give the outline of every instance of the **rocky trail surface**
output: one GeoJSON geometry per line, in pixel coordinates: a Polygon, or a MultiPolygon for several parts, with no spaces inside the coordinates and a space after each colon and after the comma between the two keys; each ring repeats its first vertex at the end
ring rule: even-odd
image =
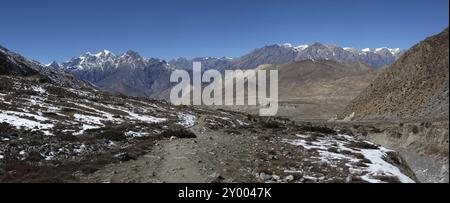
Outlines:
{"type": "MultiPolygon", "coordinates": [[[[158,142],[150,152],[135,160],[108,165],[94,173],[80,178],[81,182],[99,182],[108,183],[112,182],[165,183],[189,183],[234,182],[339,182],[413,182],[417,181],[413,173],[395,152],[352,137],[340,134],[335,137],[316,132],[309,135],[295,135],[296,139],[289,136],[274,136],[273,132],[281,132],[273,123],[264,125],[269,128],[266,133],[253,129],[243,134],[238,131],[208,129],[208,116],[201,116],[190,130],[197,138],[184,139],[172,138],[158,142]]],[[[308,129],[315,131],[333,131],[326,128],[308,129]]]]}
{"type": "Polygon", "coordinates": [[[221,136],[208,136],[201,132],[204,127],[204,116],[199,121],[191,130],[197,135],[197,139],[179,139],[172,137],[171,139],[162,141],[156,144],[153,150],[149,153],[135,160],[127,162],[110,165],[87,177],[84,181],[93,182],[140,182],[173,183],[206,182],[211,182],[218,178],[218,166],[214,156],[217,152],[217,145],[210,145],[210,141],[219,139],[221,136]]]}

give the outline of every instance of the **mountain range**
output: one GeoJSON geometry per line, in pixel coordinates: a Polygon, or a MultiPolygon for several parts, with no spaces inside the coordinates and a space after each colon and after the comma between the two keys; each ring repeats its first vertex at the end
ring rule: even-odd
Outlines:
{"type": "Polygon", "coordinates": [[[72,73],[79,79],[95,84],[100,89],[121,93],[131,96],[142,96],[161,99],[166,97],[161,96],[170,86],[170,74],[173,69],[169,64],[162,60],[151,58],[142,58],[137,52],[129,51],[120,55],[116,55],[109,51],[105,50],[97,54],[86,53],[69,61],[60,64],[55,62],[47,66],[72,73]]]}
{"type": "Polygon", "coordinates": [[[133,51],[129,51],[120,55],[116,55],[110,51],[105,50],[96,54],[86,53],[62,63],[54,62],[46,66],[59,70],[69,71],[80,79],[91,83],[104,90],[121,93],[131,96],[143,96],[161,99],[167,99],[171,85],[169,81],[170,73],[175,69],[180,69],[191,70],[193,61],[198,61],[202,62],[203,70],[214,69],[221,71],[240,69],[252,69],[265,64],[281,65],[291,62],[299,62],[305,60],[331,60],[343,63],[359,63],[366,64],[375,68],[379,68],[391,64],[404,52],[399,49],[383,48],[358,50],[354,48],[344,48],[334,45],[325,45],[318,43],[310,45],[293,46],[289,44],[266,46],[255,50],[248,54],[234,59],[227,57],[218,58],[212,57],[200,57],[192,59],[180,58],[167,62],[163,60],[152,58],[145,58],[133,51]]]}
{"type": "Polygon", "coordinates": [[[197,61],[201,61],[205,69],[209,69],[213,68],[218,70],[241,69],[252,69],[264,64],[270,64],[279,65],[294,61],[311,60],[333,60],[346,63],[357,62],[364,63],[372,66],[378,68],[391,64],[400,57],[403,52],[400,48],[387,48],[385,47],[372,49],[368,48],[361,50],[355,48],[345,47],[344,48],[336,45],[326,45],[319,43],[315,43],[310,45],[304,45],[294,46],[290,44],[278,44],[266,46],[256,49],[250,53],[234,59],[227,57],[218,58],[212,57],[201,57],[192,59],[180,58],[169,61],[169,63],[178,68],[187,69],[192,69],[192,62],[197,61]]]}

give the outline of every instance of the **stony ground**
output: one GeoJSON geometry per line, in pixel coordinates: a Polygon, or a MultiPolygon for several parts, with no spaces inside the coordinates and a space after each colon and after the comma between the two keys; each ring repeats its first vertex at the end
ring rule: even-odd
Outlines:
{"type": "Polygon", "coordinates": [[[12,78],[2,76],[0,81],[0,182],[300,182],[417,182],[414,174],[399,155],[395,152],[369,142],[358,139],[349,132],[339,128],[314,125],[306,123],[301,124],[275,117],[265,118],[217,109],[213,110],[194,107],[174,107],[164,102],[128,97],[90,90],[76,90],[32,81],[22,78],[12,78]]]}
{"type": "Polygon", "coordinates": [[[335,123],[335,124],[348,129],[363,139],[371,141],[381,145],[395,150],[406,160],[408,164],[415,173],[420,182],[434,183],[438,182],[449,183],[449,125],[448,121],[423,121],[407,122],[365,121],[361,122],[335,123]]]}
{"type": "Polygon", "coordinates": [[[290,129],[268,125],[266,129],[261,131],[252,128],[242,129],[238,131],[212,130],[204,126],[207,117],[201,117],[197,124],[191,129],[198,138],[165,140],[158,143],[151,152],[135,160],[128,162],[112,164],[90,175],[81,177],[82,182],[240,182],[294,182],[305,183],[328,182],[412,182],[416,181],[413,173],[406,167],[397,167],[405,164],[403,160],[397,156],[395,152],[383,148],[345,135],[337,135],[329,136],[326,128],[290,129]],[[294,135],[288,131],[296,131],[305,133],[305,135],[294,135]],[[276,134],[287,134],[280,136],[276,134]]]}

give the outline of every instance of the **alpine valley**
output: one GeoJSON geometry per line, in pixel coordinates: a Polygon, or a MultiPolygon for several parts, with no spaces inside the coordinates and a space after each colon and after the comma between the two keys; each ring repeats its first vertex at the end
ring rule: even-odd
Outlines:
{"type": "MultiPolygon", "coordinates": [[[[264,46],[237,58],[223,57],[178,58],[169,61],[153,58],[146,58],[131,50],[118,55],[106,50],[96,54],[86,53],[64,62],[56,62],[46,65],[28,59],[6,48],[0,47],[0,182],[156,182],[195,182],[318,183],[355,182],[382,183],[449,182],[448,143],[449,139],[448,126],[448,28],[441,33],[426,39],[407,51],[394,48],[376,48],[358,49],[318,43],[296,46],[289,44],[264,46]],[[213,107],[201,106],[174,106],[167,101],[172,85],[170,75],[176,68],[191,71],[194,60],[202,62],[203,70],[215,69],[221,71],[241,69],[278,70],[280,107],[278,116],[260,118],[250,106],[213,107]]],[[[183,195],[194,192],[187,189],[183,195]]]]}

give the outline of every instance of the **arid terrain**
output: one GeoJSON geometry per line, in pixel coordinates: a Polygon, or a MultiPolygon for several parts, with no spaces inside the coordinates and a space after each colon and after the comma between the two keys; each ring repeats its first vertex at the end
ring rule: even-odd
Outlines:
{"type": "MultiPolygon", "coordinates": [[[[306,60],[298,62],[294,62],[282,65],[261,65],[256,70],[277,70],[279,79],[278,88],[279,106],[277,116],[279,116],[299,121],[326,121],[333,117],[345,108],[349,103],[353,99],[370,84],[373,79],[377,76],[378,70],[370,66],[359,63],[342,63],[330,60],[306,60]]],[[[244,105],[246,106],[222,106],[224,108],[256,114],[258,113],[259,107],[244,105]]],[[[245,98],[237,98],[237,99],[246,101],[247,97],[247,90],[236,90],[239,91],[244,91],[245,98]]]]}

